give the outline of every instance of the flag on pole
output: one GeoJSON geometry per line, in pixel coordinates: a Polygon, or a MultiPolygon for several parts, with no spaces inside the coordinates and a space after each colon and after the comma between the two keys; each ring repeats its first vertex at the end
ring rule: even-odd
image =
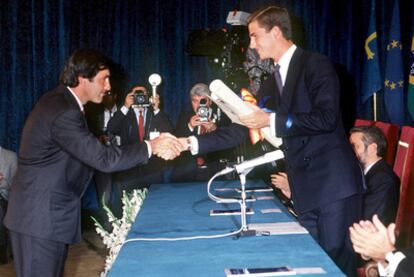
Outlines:
{"type": "Polygon", "coordinates": [[[370,15],[368,28],[368,32],[364,47],[365,51],[364,60],[363,81],[362,86],[362,102],[364,102],[371,97],[371,96],[382,88],[382,81],[380,71],[378,49],[377,43],[376,20],[375,4],[375,0],[372,0],[371,3],[370,15]]]}
{"type": "Polygon", "coordinates": [[[404,78],[403,74],[402,51],[400,28],[399,7],[398,0],[394,0],[391,24],[389,35],[388,43],[386,47],[387,52],[385,65],[384,90],[384,95],[385,107],[388,114],[389,118],[392,123],[402,125],[404,122],[404,78]]]}
{"type": "Polygon", "coordinates": [[[414,31],[413,29],[412,38],[411,48],[410,63],[409,77],[408,80],[409,81],[408,88],[408,109],[410,114],[414,121],[414,31]]]}

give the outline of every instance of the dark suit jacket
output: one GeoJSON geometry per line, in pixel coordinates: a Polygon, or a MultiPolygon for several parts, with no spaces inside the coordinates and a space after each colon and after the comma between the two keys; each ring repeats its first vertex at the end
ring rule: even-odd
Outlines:
{"type": "Polygon", "coordinates": [[[413,276],[414,268],[414,246],[402,251],[406,257],[406,258],[401,261],[397,268],[394,276],[397,277],[409,277],[413,276]]]}
{"type": "Polygon", "coordinates": [[[394,173],[392,168],[387,163],[385,160],[381,159],[376,163],[373,166],[367,173],[365,177],[367,190],[364,196],[363,213],[363,219],[371,220],[373,215],[377,213],[381,220],[385,225],[389,225],[390,223],[395,222],[398,205],[400,184],[398,176],[394,173]]]}
{"type": "MultiPolygon", "coordinates": [[[[301,213],[312,210],[330,203],[363,192],[363,176],[357,160],[350,146],[340,118],[339,101],[340,91],[338,78],[330,61],[324,56],[297,48],[293,55],[289,67],[282,97],[280,97],[273,75],[263,82],[257,96],[259,103],[263,102],[267,108],[275,110],[277,135],[283,138],[283,146],[281,147],[284,152],[286,161],[286,168],[291,186],[293,202],[297,211],[301,213]]],[[[245,139],[248,133],[247,129],[234,124],[231,128],[218,130],[216,135],[211,134],[199,138],[199,148],[201,154],[222,147],[228,147],[245,139]]]]}
{"type": "Polygon", "coordinates": [[[104,172],[120,170],[148,161],[148,152],[146,144],[139,143],[123,147],[107,147],[101,144],[88,129],[84,118],[74,97],[66,87],[60,86],[54,90],[44,95],[39,101],[29,116],[24,127],[20,146],[18,170],[10,191],[8,208],[4,223],[10,230],[27,235],[67,243],[80,242],[81,220],[81,199],[93,174],[94,168],[104,172]]]}
{"type": "MultiPolygon", "coordinates": [[[[117,173],[114,181],[117,183],[131,184],[135,183],[139,185],[147,185],[153,183],[163,183],[163,175],[162,170],[168,166],[167,162],[157,157],[152,157],[147,164],[121,172],[117,173]]],[[[134,143],[139,140],[139,129],[138,124],[134,110],[131,108],[125,116],[120,109],[119,109],[110,120],[108,123],[107,130],[112,134],[120,136],[121,140],[121,145],[126,145],[134,143]]],[[[149,140],[150,136],[150,132],[157,131],[161,133],[164,132],[172,132],[173,130],[172,124],[165,113],[161,111],[154,115],[152,108],[148,108],[145,119],[144,134],[144,139],[149,140]]]]}
{"type": "MultiPolygon", "coordinates": [[[[372,220],[373,215],[377,214],[384,225],[386,226],[395,221],[398,207],[399,195],[399,186],[400,184],[398,176],[394,173],[392,169],[384,159],[381,159],[372,166],[365,176],[365,180],[366,190],[363,197],[362,220],[372,220]]],[[[359,264],[364,267],[367,263],[367,261],[360,259],[359,264]]]]}

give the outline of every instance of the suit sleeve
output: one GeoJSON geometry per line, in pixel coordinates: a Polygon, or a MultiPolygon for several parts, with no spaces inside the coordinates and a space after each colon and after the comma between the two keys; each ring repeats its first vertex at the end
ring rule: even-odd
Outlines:
{"type": "Polygon", "coordinates": [[[276,134],[283,137],[294,136],[313,135],[332,132],[336,129],[339,119],[339,103],[340,89],[338,77],[332,64],[327,58],[321,55],[314,54],[310,56],[304,68],[304,73],[292,96],[292,106],[286,110],[281,110],[277,112],[276,121],[276,134]]]}
{"type": "Polygon", "coordinates": [[[411,277],[414,271],[414,248],[413,246],[409,248],[403,251],[402,251],[406,257],[406,258],[401,261],[397,268],[394,276],[397,277],[411,277]]]}
{"type": "Polygon", "coordinates": [[[191,117],[191,114],[181,113],[179,116],[174,133],[177,137],[185,137],[193,135],[193,132],[189,129],[188,124],[191,117]]]}
{"type": "MultiPolygon", "coordinates": [[[[121,133],[123,124],[124,121],[127,120],[127,115],[124,115],[121,110],[119,110],[115,112],[113,116],[108,122],[107,129],[110,133],[118,135],[121,133]]],[[[129,109],[128,114],[130,111],[129,109]]]]}
{"type": "Polygon", "coordinates": [[[168,117],[163,111],[159,111],[155,116],[154,114],[154,119],[156,123],[156,128],[157,126],[158,131],[163,132],[169,132],[169,133],[173,132],[173,129],[172,124],[168,117]]]}
{"type": "Polygon", "coordinates": [[[232,124],[226,127],[220,128],[219,127],[216,131],[201,135],[197,137],[199,146],[199,154],[209,153],[215,151],[223,150],[234,147],[240,144],[245,141],[248,137],[248,130],[246,127],[236,124],[232,124]]]}
{"type": "Polygon", "coordinates": [[[145,143],[138,143],[120,147],[113,146],[107,147],[99,142],[88,129],[82,116],[78,111],[73,110],[61,113],[54,121],[51,128],[52,139],[67,153],[89,166],[104,172],[112,172],[127,169],[141,163],[147,163],[149,154],[145,143]]]}

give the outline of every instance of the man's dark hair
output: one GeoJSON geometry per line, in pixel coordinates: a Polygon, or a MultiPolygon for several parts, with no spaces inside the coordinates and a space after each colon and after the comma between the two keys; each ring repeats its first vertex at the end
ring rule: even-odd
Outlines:
{"type": "Polygon", "coordinates": [[[100,70],[109,69],[111,63],[110,59],[98,51],[93,49],[81,49],[76,51],[71,55],[66,63],[64,68],[60,76],[60,83],[66,86],[75,87],[79,84],[78,77],[83,77],[89,79],[91,82],[100,70]]]}
{"type": "Polygon", "coordinates": [[[357,127],[353,127],[350,131],[350,134],[357,133],[362,133],[362,140],[364,144],[365,148],[367,148],[370,144],[374,143],[377,144],[377,156],[381,157],[383,158],[385,154],[387,147],[387,142],[385,136],[381,130],[378,127],[374,126],[355,126],[357,127]]]}
{"type": "Polygon", "coordinates": [[[275,26],[279,27],[283,35],[286,39],[291,40],[292,38],[292,33],[291,20],[288,11],[284,8],[279,7],[275,6],[269,6],[258,10],[254,12],[248,17],[247,22],[249,24],[256,20],[261,28],[262,26],[268,32],[275,26]]]}

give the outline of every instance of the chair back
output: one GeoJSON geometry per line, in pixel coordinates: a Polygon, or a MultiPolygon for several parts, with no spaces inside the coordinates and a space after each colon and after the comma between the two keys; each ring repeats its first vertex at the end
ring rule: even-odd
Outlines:
{"type": "Polygon", "coordinates": [[[394,166],[393,168],[395,173],[399,176],[401,185],[400,190],[400,197],[396,220],[396,230],[398,238],[398,243],[400,247],[408,247],[410,244],[412,239],[414,211],[414,172],[413,168],[414,164],[414,128],[406,126],[402,127],[400,139],[398,143],[397,151],[394,166]]]}
{"type": "Polygon", "coordinates": [[[375,121],[374,120],[362,119],[356,119],[354,125],[355,126],[366,126],[375,125],[375,121]]]}
{"type": "Polygon", "coordinates": [[[375,121],[375,126],[379,128],[384,134],[386,138],[387,142],[387,149],[385,154],[384,159],[391,167],[394,165],[395,155],[397,147],[399,131],[399,125],[396,125],[379,121],[375,121]]]}

